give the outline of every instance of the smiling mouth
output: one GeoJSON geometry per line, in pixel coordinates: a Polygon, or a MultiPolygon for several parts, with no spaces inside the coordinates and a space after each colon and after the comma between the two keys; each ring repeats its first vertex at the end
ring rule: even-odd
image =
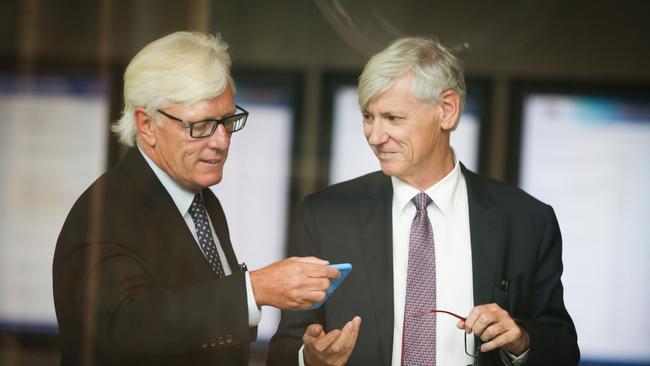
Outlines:
{"type": "Polygon", "coordinates": [[[382,151],[378,151],[376,155],[377,155],[377,157],[381,159],[382,158],[389,158],[395,155],[396,153],[397,152],[382,151]]]}
{"type": "Polygon", "coordinates": [[[200,161],[207,164],[217,164],[221,161],[217,159],[201,159],[200,161]]]}

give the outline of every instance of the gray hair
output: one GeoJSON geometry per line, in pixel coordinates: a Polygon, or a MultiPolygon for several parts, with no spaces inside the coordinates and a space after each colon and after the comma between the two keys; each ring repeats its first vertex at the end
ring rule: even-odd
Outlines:
{"type": "Polygon", "coordinates": [[[234,83],[230,74],[231,60],[228,51],[228,45],[217,35],[183,31],[170,34],[148,44],[132,58],[124,74],[124,108],[121,118],[112,126],[112,131],[116,133],[120,142],[132,147],[135,143],[137,134],[134,116],[135,107],[142,107],[150,114],[171,103],[178,103],[189,105],[205,100],[210,100],[219,95],[230,85],[234,93],[234,83]]]}
{"type": "Polygon", "coordinates": [[[366,107],[370,100],[390,87],[393,81],[409,72],[413,73],[411,90],[414,96],[421,101],[434,104],[440,101],[440,95],[446,90],[454,90],[460,97],[460,111],[462,112],[466,92],[462,65],[459,59],[457,58],[435,38],[408,37],[396,40],[384,50],[372,57],[366,65],[359,79],[359,104],[362,109],[366,107]]]}

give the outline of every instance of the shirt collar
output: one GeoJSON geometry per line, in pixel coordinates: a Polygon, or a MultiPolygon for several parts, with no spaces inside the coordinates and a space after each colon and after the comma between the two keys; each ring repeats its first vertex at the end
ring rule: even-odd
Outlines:
{"type": "Polygon", "coordinates": [[[151,160],[149,156],[143,152],[141,148],[138,145],[138,149],[152,170],[163,186],[168,192],[179,211],[183,216],[187,213],[194,199],[195,193],[185,189],[176,182],[155,163],[151,160]]]}
{"type": "MultiPolygon", "coordinates": [[[[444,216],[447,217],[453,212],[454,206],[454,196],[457,194],[461,171],[459,162],[454,153],[454,167],[445,177],[424,191],[432,200],[435,205],[439,208],[444,216]]],[[[394,202],[397,206],[398,212],[401,214],[413,197],[421,192],[421,191],[402,180],[396,177],[391,177],[394,195],[394,202]]]]}

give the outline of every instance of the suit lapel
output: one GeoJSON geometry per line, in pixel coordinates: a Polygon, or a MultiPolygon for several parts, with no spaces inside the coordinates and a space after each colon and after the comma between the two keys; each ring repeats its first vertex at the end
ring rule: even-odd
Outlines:
{"type": "Polygon", "coordinates": [[[202,191],[206,208],[214,227],[221,246],[227,258],[227,261],[233,273],[237,271],[239,265],[230,240],[228,227],[225,215],[219,201],[212,191],[208,187],[202,191]]]}
{"type": "Polygon", "coordinates": [[[153,224],[145,226],[143,230],[149,230],[148,235],[153,238],[159,247],[157,251],[159,255],[180,264],[188,278],[208,280],[214,278],[214,273],[207,264],[204,256],[168,192],[160,182],[138,150],[135,148],[128,151],[123,160],[123,166],[126,174],[133,183],[142,200],[150,209],[146,211],[147,221],[153,224]]]}
{"type": "Polygon", "coordinates": [[[486,304],[494,301],[494,292],[495,286],[498,282],[498,276],[502,276],[499,270],[502,266],[504,245],[503,228],[503,217],[502,208],[495,201],[479,177],[462,166],[462,171],[466,181],[468,194],[469,214],[473,273],[473,289],[475,305],[486,304]]]}
{"type": "Polygon", "coordinates": [[[359,223],[362,234],[362,247],[372,298],[365,301],[371,301],[375,314],[383,356],[386,364],[390,364],[392,352],[393,324],[393,265],[392,242],[392,186],[388,177],[378,172],[374,177],[366,196],[362,198],[359,208],[359,223]]]}

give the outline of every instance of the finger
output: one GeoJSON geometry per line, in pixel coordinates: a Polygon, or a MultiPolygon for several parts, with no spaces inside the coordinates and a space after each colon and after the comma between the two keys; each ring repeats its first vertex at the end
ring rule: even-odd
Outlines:
{"type": "Polygon", "coordinates": [[[325,279],[310,279],[303,281],[303,283],[294,285],[291,289],[287,291],[286,296],[295,304],[292,306],[299,306],[304,305],[307,303],[319,302],[325,299],[326,293],[329,287],[330,281],[325,279]]]}
{"type": "Polygon", "coordinates": [[[359,316],[355,316],[352,321],[353,323],[353,336],[351,342],[350,348],[353,348],[356,343],[358,336],[361,324],[361,317],[359,316]]]}
{"type": "Polygon", "coordinates": [[[305,334],[306,335],[313,337],[317,337],[323,333],[323,329],[322,325],[318,324],[312,324],[307,327],[305,334]]]}
{"type": "Polygon", "coordinates": [[[483,331],[480,334],[476,333],[480,338],[483,342],[488,342],[493,339],[508,331],[508,329],[503,322],[497,322],[492,324],[483,331]]]}
{"type": "Polygon", "coordinates": [[[480,348],[480,352],[488,352],[499,348],[512,341],[514,337],[509,333],[511,332],[507,332],[500,335],[492,339],[488,342],[482,344],[480,348]]]}
{"type": "Polygon", "coordinates": [[[305,292],[302,298],[298,304],[299,305],[297,306],[302,308],[311,306],[326,299],[326,292],[324,291],[309,291],[305,292]]]}
{"type": "Polygon", "coordinates": [[[480,336],[486,327],[504,318],[509,318],[508,313],[496,304],[486,304],[484,305],[480,305],[474,308],[466,320],[465,325],[466,332],[469,333],[474,332],[475,334],[480,336]]]}
{"type": "Polygon", "coordinates": [[[484,304],[474,307],[470,313],[467,317],[465,321],[465,329],[467,333],[471,333],[474,327],[474,325],[482,315],[482,314],[497,311],[505,311],[496,304],[492,303],[493,304],[484,304]]]}
{"type": "Polygon", "coordinates": [[[474,324],[480,315],[481,313],[482,306],[477,306],[472,309],[470,313],[466,318],[464,325],[465,330],[468,334],[472,332],[472,328],[474,324]]]}
{"type": "MultiPolygon", "coordinates": [[[[479,318],[475,324],[473,329],[476,334],[480,336],[487,328],[495,324],[500,324],[500,333],[504,332],[513,327],[517,325],[515,323],[512,319],[507,311],[495,304],[490,304],[488,307],[489,310],[481,314],[479,318]],[[484,329],[477,328],[477,323],[478,325],[484,329]]],[[[493,335],[491,338],[497,335],[493,335]]]]}
{"type": "Polygon", "coordinates": [[[325,283],[319,282],[312,282],[309,284],[304,284],[299,287],[294,289],[294,291],[289,294],[293,299],[299,303],[308,302],[316,302],[324,300],[328,289],[329,289],[329,281],[324,279],[325,283]]]}
{"type": "Polygon", "coordinates": [[[305,263],[308,263],[320,265],[329,265],[329,261],[321,259],[317,257],[313,256],[308,256],[310,257],[292,257],[293,260],[305,263]]]}
{"type": "Polygon", "coordinates": [[[334,347],[337,341],[344,349],[351,350],[356,342],[358,335],[361,323],[361,316],[355,316],[352,320],[345,324],[347,325],[342,329],[342,333],[338,340],[331,346],[334,347]]]}
{"type": "Polygon", "coordinates": [[[325,336],[325,332],[323,330],[322,326],[318,324],[311,324],[306,330],[303,336],[303,342],[305,345],[309,345],[313,344],[316,340],[324,336],[325,336]]]}
{"type": "Polygon", "coordinates": [[[301,262],[297,264],[297,268],[299,274],[304,277],[305,276],[311,278],[324,278],[331,279],[340,277],[340,272],[336,269],[324,264],[312,263],[298,260],[295,262],[301,262]]]}
{"type": "Polygon", "coordinates": [[[309,277],[316,278],[323,278],[330,279],[339,278],[340,274],[339,270],[333,268],[326,265],[321,265],[309,264],[309,268],[307,269],[307,273],[309,277]]]}
{"type": "Polygon", "coordinates": [[[338,329],[334,329],[328,333],[324,336],[314,340],[311,345],[313,349],[314,349],[318,352],[322,352],[328,349],[340,336],[342,332],[338,329]]]}
{"type": "Polygon", "coordinates": [[[357,331],[360,327],[362,320],[363,319],[359,316],[355,316],[352,321],[357,329],[357,331]]]}
{"type": "Polygon", "coordinates": [[[332,343],[328,350],[335,354],[344,354],[350,347],[350,342],[354,340],[357,332],[355,329],[355,325],[352,321],[348,321],[345,325],[341,330],[341,334],[336,341],[332,343]]]}
{"type": "MultiPolygon", "coordinates": [[[[317,341],[324,338],[328,335],[320,325],[319,327],[315,327],[311,330],[306,330],[306,331],[303,336],[303,344],[313,346],[317,341]]],[[[316,324],[312,324],[313,327],[316,324]]]]}
{"type": "Polygon", "coordinates": [[[496,318],[493,312],[482,312],[478,317],[471,329],[474,334],[481,337],[484,331],[490,326],[496,322],[496,318]]]}
{"type": "Polygon", "coordinates": [[[331,283],[329,279],[323,278],[304,278],[295,282],[294,286],[296,290],[301,291],[325,291],[329,288],[331,283]]]}
{"type": "Polygon", "coordinates": [[[329,279],[335,279],[339,277],[340,275],[340,271],[334,268],[328,266],[327,268],[326,266],[326,272],[324,276],[322,277],[325,277],[329,279]]]}
{"type": "Polygon", "coordinates": [[[456,325],[457,328],[460,329],[464,329],[465,327],[465,321],[461,320],[459,320],[456,325]]]}

